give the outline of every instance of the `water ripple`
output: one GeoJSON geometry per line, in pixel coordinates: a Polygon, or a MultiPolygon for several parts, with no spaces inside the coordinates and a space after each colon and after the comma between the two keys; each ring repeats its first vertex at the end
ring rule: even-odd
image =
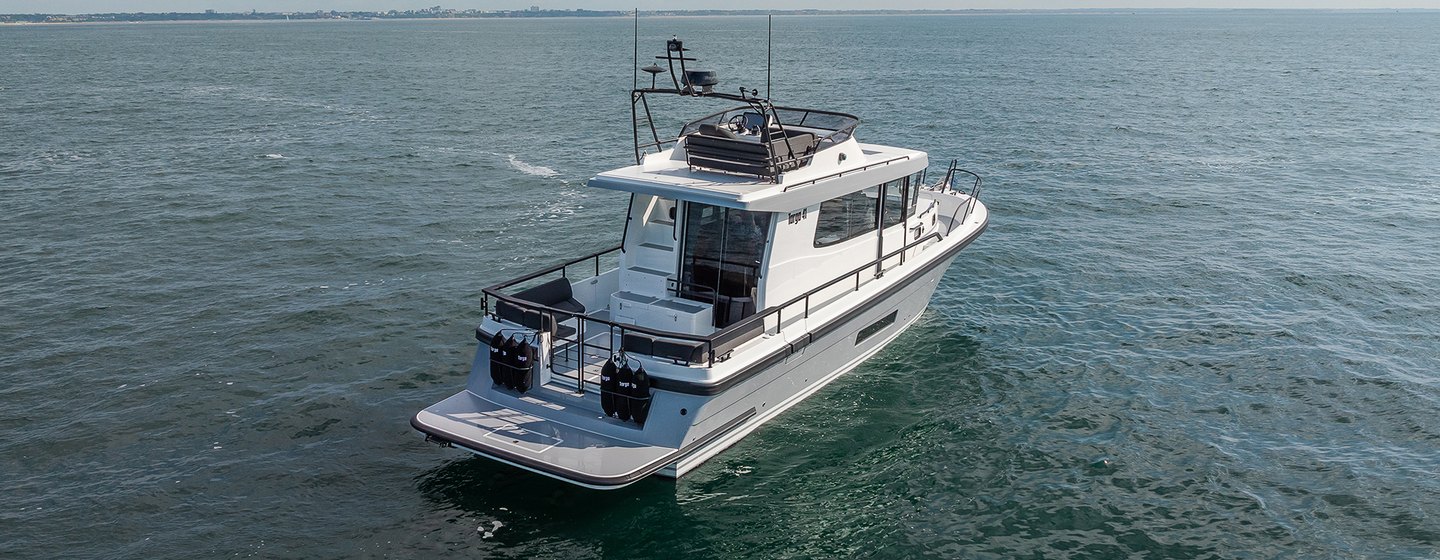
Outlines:
{"type": "MultiPolygon", "coordinates": [[[[1440,292],[1440,116],[1432,105],[1440,81],[1440,19],[1433,15],[1299,12],[967,17],[800,17],[776,19],[776,95],[788,105],[821,105],[862,115],[862,140],[921,148],[984,173],[993,226],[946,274],[929,312],[887,350],[679,482],[651,481],[601,495],[423,444],[406,419],[464,384],[482,285],[618,241],[624,195],[580,187],[591,174],[628,163],[629,20],[462,21],[144,26],[37,26],[0,32],[0,50],[12,54],[0,104],[0,182],[7,219],[0,221],[0,423],[1,555],[7,558],[257,556],[729,557],[1200,558],[1433,557],[1440,553],[1440,292]]],[[[677,34],[703,48],[729,84],[759,84],[763,17],[644,20],[646,45],[677,34]]]]}

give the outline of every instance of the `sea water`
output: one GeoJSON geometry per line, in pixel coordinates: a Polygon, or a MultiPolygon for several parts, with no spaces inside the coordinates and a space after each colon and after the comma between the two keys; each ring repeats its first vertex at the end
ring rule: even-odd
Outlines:
{"type": "MultiPolygon", "coordinates": [[[[779,104],[857,113],[860,140],[927,150],[937,167],[952,158],[982,175],[992,227],[949,268],[927,314],[883,352],[680,481],[649,480],[618,492],[591,492],[423,442],[408,417],[462,388],[473,353],[482,286],[619,242],[625,196],[582,186],[592,174],[631,162],[632,20],[590,19],[29,26],[0,28],[0,494],[0,558],[433,557],[450,552],[484,557],[1415,558],[1440,555],[1440,41],[1440,13],[1145,12],[1125,14],[775,18],[772,83],[765,84],[765,18],[642,18],[641,65],[676,34],[721,78],[720,90],[769,90],[779,104]]],[[[657,108],[665,131],[713,106],[668,99],[657,108]]]]}

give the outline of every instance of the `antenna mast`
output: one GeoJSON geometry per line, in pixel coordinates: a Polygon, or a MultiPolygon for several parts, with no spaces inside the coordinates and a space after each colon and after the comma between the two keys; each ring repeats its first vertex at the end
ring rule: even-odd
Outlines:
{"type": "Polygon", "coordinates": [[[767,14],[767,80],[766,99],[771,98],[771,58],[772,46],[773,24],[773,14],[767,14]]]}
{"type": "Polygon", "coordinates": [[[639,11],[637,6],[634,11],[635,18],[634,21],[634,53],[632,61],[632,89],[638,89],[638,37],[639,11]]]}

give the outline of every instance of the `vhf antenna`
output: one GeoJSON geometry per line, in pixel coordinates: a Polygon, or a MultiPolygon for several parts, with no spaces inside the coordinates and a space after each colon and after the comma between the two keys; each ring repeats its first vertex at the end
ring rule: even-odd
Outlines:
{"type": "Polygon", "coordinates": [[[632,89],[638,89],[638,37],[639,15],[638,6],[634,11],[634,53],[632,61],[632,89]]]}
{"type": "Polygon", "coordinates": [[[771,58],[772,46],[773,24],[773,14],[767,14],[767,81],[766,98],[771,99],[771,58]]]}

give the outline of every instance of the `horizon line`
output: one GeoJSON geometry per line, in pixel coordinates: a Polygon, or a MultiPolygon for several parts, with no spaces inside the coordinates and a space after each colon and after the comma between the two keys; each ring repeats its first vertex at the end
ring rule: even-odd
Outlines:
{"type": "Polygon", "coordinates": [[[652,14],[681,15],[734,15],[738,16],[785,15],[872,14],[995,13],[1063,13],[1086,12],[1165,12],[1188,11],[1221,12],[1440,12],[1440,8],[1312,8],[1234,7],[1087,7],[1083,8],[929,8],[903,9],[869,8],[829,9],[640,9],[516,9],[494,10],[470,9],[446,9],[438,11],[427,9],[412,9],[341,10],[331,9],[276,11],[261,11],[257,10],[224,12],[213,10],[191,12],[175,11],[118,11],[69,13],[47,12],[0,13],[0,17],[13,16],[65,16],[69,17],[119,15],[284,15],[307,14],[431,14],[436,15],[459,14],[541,14],[586,13],[625,16],[652,14]]]}

